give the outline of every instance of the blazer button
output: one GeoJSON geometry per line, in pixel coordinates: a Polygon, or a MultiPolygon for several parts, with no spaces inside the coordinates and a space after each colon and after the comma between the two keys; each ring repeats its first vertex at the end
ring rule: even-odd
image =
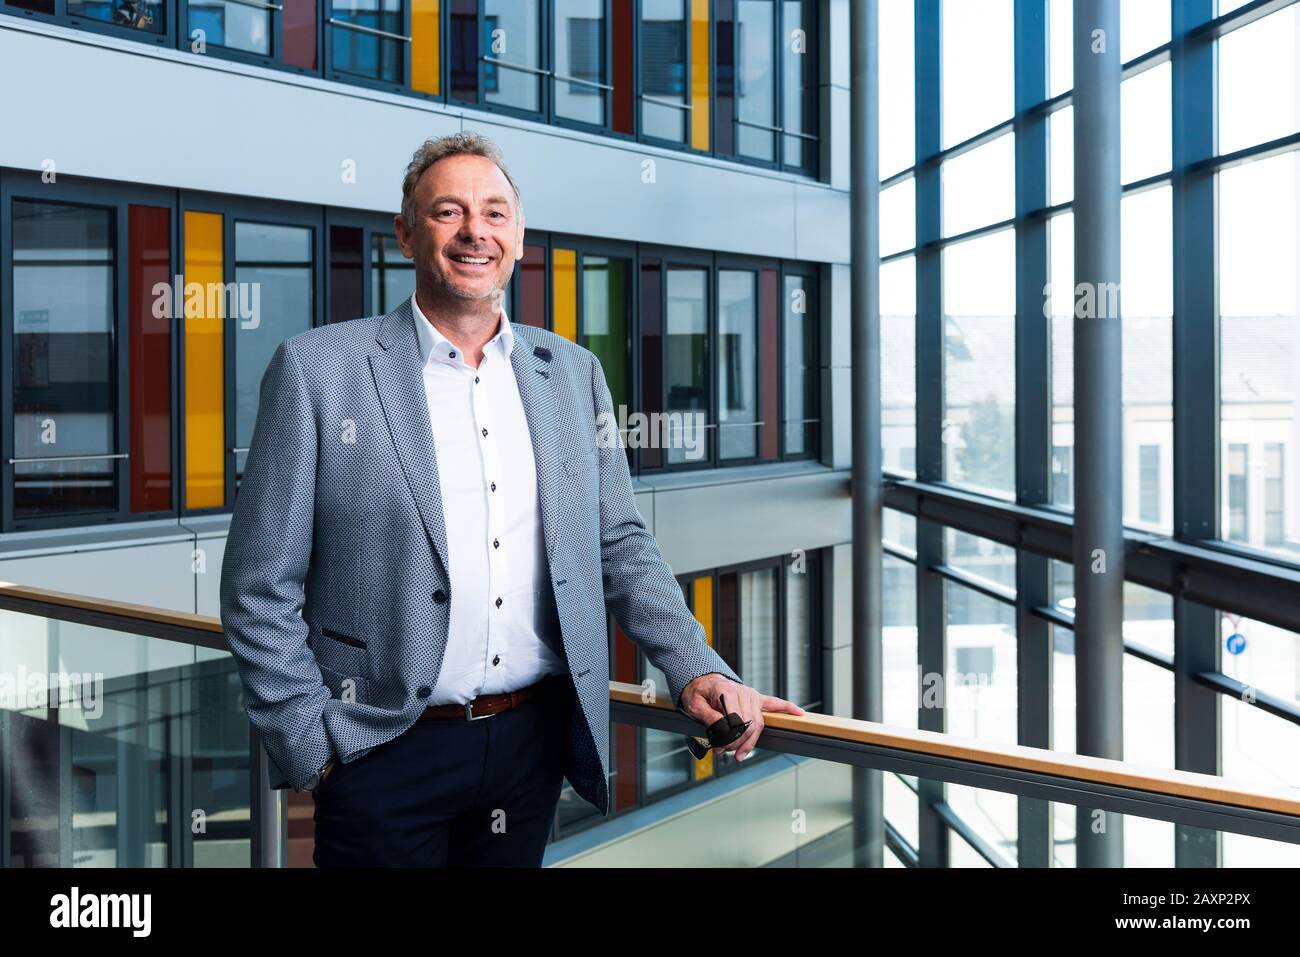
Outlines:
{"type": "Polygon", "coordinates": [[[422,699],[427,699],[431,694],[431,688],[428,686],[422,686],[417,691],[417,696],[422,699]]]}
{"type": "Polygon", "coordinates": [[[447,599],[446,593],[441,589],[439,589],[434,591],[432,596],[434,601],[439,604],[444,603],[447,599]]]}

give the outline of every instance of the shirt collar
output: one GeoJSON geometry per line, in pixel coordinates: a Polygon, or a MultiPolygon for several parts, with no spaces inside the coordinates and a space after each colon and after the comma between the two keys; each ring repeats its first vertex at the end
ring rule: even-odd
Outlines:
{"type": "MultiPolygon", "coordinates": [[[[427,318],[419,307],[414,292],[410,300],[411,310],[419,341],[422,365],[427,364],[432,356],[442,360],[457,363],[463,362],[459,349],[446,338],[427,318]],[[458,353],[455,359],[449,358],[452,351],[458,353]]],[[[514,342],[514,335],[503,305],[500,309],[500,319],[497,334],[484,346],[485,350],[495,347],[499,349],[504,358],[509,358],[514,342]]]]}

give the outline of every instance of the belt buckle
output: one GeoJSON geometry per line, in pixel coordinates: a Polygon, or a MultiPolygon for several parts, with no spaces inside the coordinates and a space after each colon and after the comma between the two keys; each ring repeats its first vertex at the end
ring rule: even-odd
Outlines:
{"type": "Polygon", "coordinates": [[[464,703],[464,712],[466,721],[480,720],[488,718],[493,716],[493,714],[474,715],[472,712],[472,700],[464,703]]]}

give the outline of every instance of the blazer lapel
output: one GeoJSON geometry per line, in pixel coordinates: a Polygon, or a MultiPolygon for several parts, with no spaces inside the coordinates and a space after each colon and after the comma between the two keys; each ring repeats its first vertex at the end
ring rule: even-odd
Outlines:
{"type": "Polygon", "coordinates": [[[370,363],[394,446],[427,533],[443,565],[444,574],[450,577],[449,560],[436,457],[421,364],[420,349],[408,298],[384,317],[377,340],[381,349],[370,354],[370,363]]]}
{"type": "Polygon", "coordinates": [[[551,352],[533,343],[522,330],[528,328],[517,324],[511,327],[516,339],[510,356],[530,433],[534,456],[545,546],[552,569],[556,568],[553,544],[556,540],[560,485],[559,471],[561,467],[557,437],[559,414],[551,378],[551,352]]]}

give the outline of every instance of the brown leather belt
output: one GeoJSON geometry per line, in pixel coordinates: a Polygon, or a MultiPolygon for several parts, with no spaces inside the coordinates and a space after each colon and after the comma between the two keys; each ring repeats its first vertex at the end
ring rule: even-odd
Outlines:
{"type": "Polygon", "coordinates": [[[426,707],[420,716],[420,720],[437,718],[448,719],[476,720],[494,715],[519,706],[526,700],[539,692],[550,689],[563,675],[549,674],[534,684],[509,692],[479,695],[467,703],[450,703],[426,707]]]}

